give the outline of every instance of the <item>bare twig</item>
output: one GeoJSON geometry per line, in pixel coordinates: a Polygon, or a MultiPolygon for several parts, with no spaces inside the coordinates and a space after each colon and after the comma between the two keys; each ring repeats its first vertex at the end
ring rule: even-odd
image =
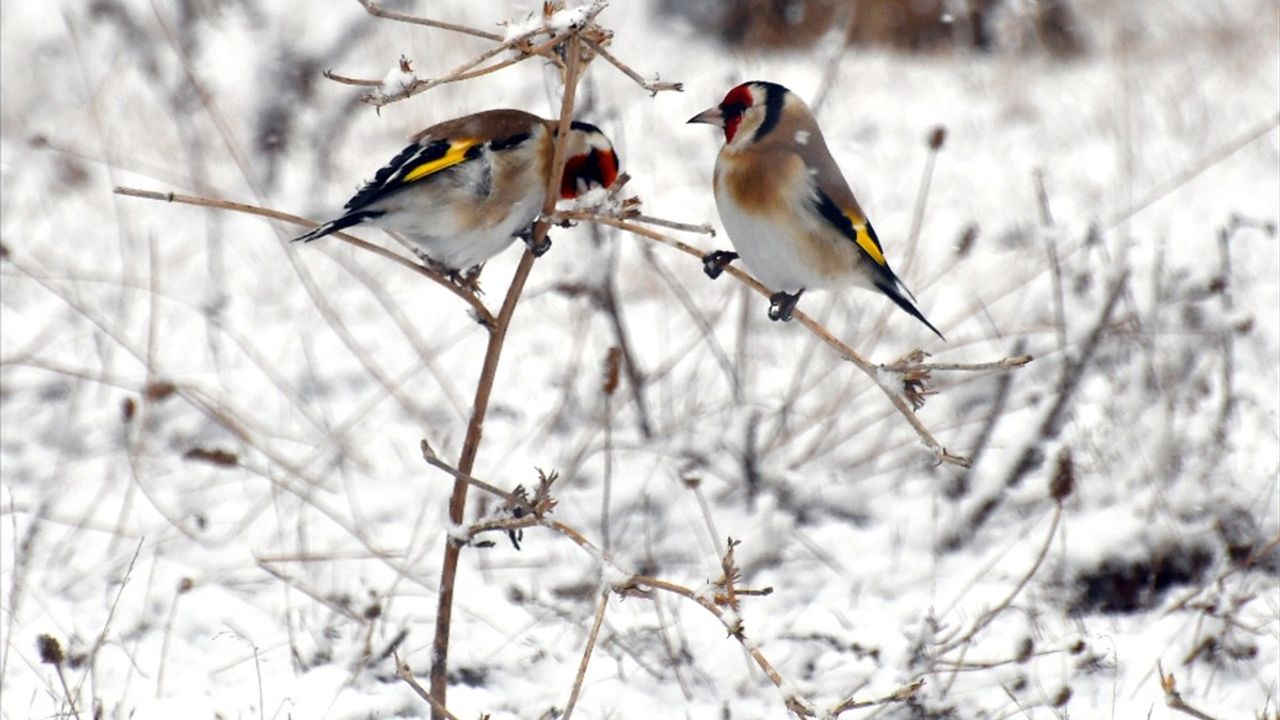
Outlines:
{"type": "Polygon", "coordinates": [[[1185,185],[1210,168],[1241,149],[1280,126],[1280,112],[1241,134],[1235,139],[1209,153],[1199,162],[1182,173],[1154,188],[1129,207],[1113,216],[1105,224],[1106,229],[1110,230],[1115,228],[1152,205],[1185,185]]]}
{"type": "Polygon", "coordinates": [[[176,618],[179,599],[193,587],[192,579],[184,577],[179,582],[173,598],[165,625],[156,680],[156,698],[163,698],[164,678],[173,627],[176,618]]]}
{"type": "Polygon", "coordinates": [[[1049,264],[1054,295],[1054,311],[1056,335],[1059,353],[1065,353],[1067,342],[1067,330],[1062,273],[1057,244],[1058,238],[1042,171],[1038,169],[1033,173],[1042,224],[1047,228],[1045,243],[1049,264]]]}
{"type": "Polygon", "coordinates": [[[911,224],[908,234],[906,254],[901,269],[903,276],[910,272],[919,246],[919,238],[922,227],[937,156],[944,145],[946,136],[945,126],[936,126],[930,132],[927,142],[929,152],[926,158],[926,163],[913,210],[911,224]]]}
{"type": "Polygon", "coordinates": [[[584,38],[585,44],[628,77],[654,96],[663,91],[673,91],[680,92],[684,90],[683,83],[662,81],[657,76],[652,80],[647,80],[604,48],[603,43],[598,43],[584,38]]]}
{"type": "MultiPolygon", "coordinates": [[[[216,208],[268,218],[310,228],[316,227],[319,223],[294,215],[245,203],[167,192],[159,192],[127,187],[115,187],[114,192],[120,195],[204,207],[216,208]]],[[[345,242],[388,259],[429,279],[448,290],[468,304],[486,326],[491,326],[494,319],[491,313],[475,295],[454,283],[441,273],[384,248],[367,242],[343,232],[334,232],[333,236],[345,242]]]]}
{"type": "Polygon", "coordinates": [[[428,441],[425,438],[419,443],[423,458],[428,464],[442,470],[451,475],[457,480],[478,488],[505,500],[510,500],[513,495],[509,492],[460,471],[440,458],[428,441]]]}
{"type": "Polygon", "coordinates": [[[438,713],[446,720],[460,720],[448,710],[445,706],[430,695],[417,680],[408,664],[402,661],[397,653],[393,654],[397,670],[396,675],[411,687],[415,693],[432,707],[433,713],[438,713]]]}
{"type": "Polygon", "coordinates": [[[472,79],[489,74],[521,62],[535,56],[544,55],[563,43],[571,36],[571,32],[559,33],[542,43],[522,51],[520,55],[497,62],[477,69],[479,65],[508,50],[519,48],[532,37],[546,31],[539,29],[505,42],[457,67],[440,77],[432,79],[424,79],[416,77],[397,92],[385,93],[379,88],[360,97],[361,101],[379,108],[386,105],[409,98],[438,86],[472,79]]]}
{"type": "MultiPolygon", "coordinates": [[[[477,387],[472,416],[468,426],[457,468],[462,475],[470,475],[479,450],[485,418],[496,372],[508,329],[535,258],[532,252],[526,249],[518,265],[490,335],[477,387]]],[[[541,218],[536,222],[531,246],[538,246],[545,240],[550,224],[547,219],[554,210],[562,175],[580,68],[580,48],[575,36],[566,49],[564,88],[557,136],[552,157],[552,171],[549,178],[541,218]]],[[[431,696],[442,706],[446,703],[448,655],[454,591],[461,546],[453,542],[446,542],[444,550],[430,679],[431,696]]],[[[462,525],[464,518],[469,482],[456,478],[449,505],[449,519],[454,526],[462,525]]],[[[440,720],[440,716],[433,706],[433,720],[440,720]]]]}
{"type": "Polygon", "coordinates": [[[356,0],[370,15],[395,21],[437,28],[482,38],[494,41],[501,41],[503,37],[495,33],[488,32],[462,25],[425,18],[417,17],[386,10],[371,0],[356,0]]]}
{"type": "MultiPolygon", "coordinates": [[[[942,446],[915,414],[905,395],[884,377],[879,368],[836,337],[822,325],[802,311],[796,310],[793,315],[797,321],[874,381],[913,428],[924,445],[928,447],[938,461],[966,467],[970,464],[967,458],[952,453],[942,446]]],[[[564,217],[575,220],[602,224],[618,228],[674,248],[700,260],[703,252],[683,242],[631,222],[583,211],[560,213],[564,217]]],[[[756,279],[737,267],[730,264],[724,272],[768,298],[772,292],[756,279]]]]}
{"type": "MultiPolygon", "coordinates": [[[[902,359],[889,364],[881,364],[882,368],[896,372],[906,372],[910,370],[983,372],[984,371],[998,371],[1019,368],[1028,364],[1035,358],[1027,353],[1003,358],[999,360],[981,363],[950,363],[906,362],[902,359]]],[[[922,356],[929,356],[926,352],[922,356]]]]}
{"type": "Polygon", "coordinates": [[[1078,357],[1065,368],[1053,403],[1042,419],[1036,436],[1026,444],[1007,474],[1002,485],[980,500],[962,525],[943,538],[942,545],[945,549],[954,550],[981,528],[1008,496],[1007,488],[1018,486],[1026,475],[1039,466],[1043,459],[1043,444],[1058,437],[1067,411],[1090,363],[1111,323],[1111,319],[1118,302],[1128,284],[1128,272],[1124,271],[1112,280],[1100,313],[1089,334],[1082,342],[1078,357]]]}
{"type": "Polygon", "coordinates": [[[563,714],[563,720],[570,720],[583,684],[587,667],[601,627],[611,590],[607,585],[601,592],[599,603],[595,617],[570,695],[563,714]]]}
{"type": "Polygon", "coordinates": [[[965,633],[951,640],[944,645],[939,654],[945,654],[967,643],[988,625],[1010,605],[1040,568],[1051,546],[1062,516],[1063,508],[1062,504],[1056,504],[1049,529],[1037,555],[1030,568],[1019,580],[1007,596],[998,604],[985,612],[965,633]]]}
{"type": "Polygon", "coordinates": [[[367,86],[377,87],[381,85],[382,81],[378,80],[355,78],[338,74],[331,69],[327,69],[321,75],[327,79],[342,84],[357,86],[367,86]]]}
{"type": "Polygon", "coordinates": [[[851,697],[828,710],[826,714],[827,717],[836,717],[842,713],[851,710],[888,704],[898,702],[905,702],[913,698],[916,693],[926,684],[924,678],[919,678],[885,696],[867,701],[858,701],[851,697]]]}
{"type": "Polygon", "coordinates": [[[1162,665],[1158,659],[1157,664],[1161,687],[1164,693],[1166,705],[1170,708],[1200,720],[1215,720],[1215,718],[1187,704],[1176,689],[1176,682],[1172,674],[1165,675],[1162,665]]]}
{"type": "Polygon", "coordinates": [[[639,214],[629,218],[633,221],[676,230],[693,233],[704,234],[714,237],[716,233],[714,229],[709,223],[696,224],[685,223],[663,219],[642,214],[639,214]]]}

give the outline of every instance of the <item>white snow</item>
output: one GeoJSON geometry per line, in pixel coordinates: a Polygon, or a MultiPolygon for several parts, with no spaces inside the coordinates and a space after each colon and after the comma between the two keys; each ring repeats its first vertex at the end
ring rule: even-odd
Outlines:
{"type": "Polygon", "coordinates": [[[402,60],[391,67],[391,68],[383,78],[378,90],[385,96],[392,96],[400,94],[412,87],[418,79],[406,62],[402,60]]]}
{"type": "MultiPolygon", "coordinates": [[[[773,592],[739,599],[748,639],[783,675],[785,691],[818,708],[885,695],[923,675],[919,711],[978,717],[1172,718],[1152,669],[1161,662],[1188,703],[1215,717],[1254,717],[1277,707],[1280,625],[1275,554],[1247,569],[1230,559],[1280,534],[1280,245],[1280,138],[1275,3],[1076,2],[1091,48],[1067,64],[1030,52],[914,56],[861,47],[844,56],[816,119],[894,267],[950,342],[945,345],[884,299],[859,289],[806,293],[798,306],[878,364],[920,346],[937,362],[982,362],[1025,351],[1037,360],[1007,376],[939,371],[920,418],[950,451],[978,455],[972,472],[937,464],[874,383],[901,384],[892,372],[868,379],[797,325],[769,322],[766,301],[676,250],[608,230],[553,228],[554,248],[535,263],[506,340],[473,475],[503,488],[537,487],[536,467],[560,472],[552,515],[609,553],[609,562],[546,527],[526,528],[518,552],[500,532],[462,550],[454,612],[449,709],[460,717],[532,718],[565,703],[604,584],[618,586],[631,568],[715,598],[726,536],[738,539],[739,587],[773,592]],[[1040,430],[1097,323],[1107,282],[1126,266],[1130,280],[1054,432],[1040,430]],[[600,370],[621,324],[644,387],[646,436],[627,376],[606,400],[600,370]],[[1071,452],[1076,483],[1038,571],[1019,588],[1045,542],[1055,508],[1046,491],[1061,450],[1071,452]],[[946,126],[918,239],[909,237],[932,127],[946,126]],[[1231,226],[1228,294],[1215,290],[1223,266],[1218,232],[1231,226]],[[959,648],[946,647],[1013,594],[1010,605],[959,648]],[[1044,228],[1034,172],[1041,171],[1055,224],[1044,228]],[[615,289],[621,317],[607,315],[598,289],[615,289]],[[1043,458],[1009,482],[1027,447],[1043,458]],[[944,662],[1004,663],[950,674],[944,662]],[[966,254],[956,250],[968,226],[978,230],[966,254]],[[1072,689],[1065,708],[1049,705],[1061,687],[1072,689]],[[1038,654],[1012,662],[1028,637],[1038,654]]],[[[316,14],[309,3],[193,4],[188,15],[140,0],[100,7],[66,1],[5,5],[0,114],[0,243],[0,685],[3,719],[69,715],[55,671],[36,655],[37,636],[53,635],[73,657],[100,646],[93,663],[64,667],[82,717],[169,717],[423,718],[431,711],[395,673],[391,650],[427,682],[444,544],[466,532],[446,519],[453,478],[422,462],[423,436],[451,463],[461,453],[488,334],[448,290],[335,238],[291,246],[295,226],[262,218],[110,194],[114,184],[224,198],[325,220],[419,128],[490,107],[517,107],[555,118],[554,85],[540,59],[373,111],[354,102],[363,89],[324,81],[321,68],[352,76],[412,56],[422,77],[438,76],[492,45],[481,39],[371,18],[353,1],[316,14]],[[230,465],[183,457],[193,450],[229,452],[230,465]]],[[[648,3],[613,3],[598,20],[616,33],[609,49],[641,73],[685,82],[686,92],[650,95],[600,59],[588,66],[578,114],[611,136],[647,215],[719,224],[710,185],[722,133],[681,122],[747,78],[780,81],[814,104],[835,43],[777,57],[735,52],[668,21],[648,3]]],[[[611,598],[579,702],[581,717],[783,717],[782,696],[704,607],[671,593],[611,598]]],[[[482,28],[535,11],[505,32],[568,28],[591,6],[581,3],[543,19],[539,3],[445,1],[400,10],[482,28]]],[[[481,299],[496,312],[521,251],[518,243],[484,268],[481,299]]],[[[701,251],[732,247],[723,234],[678,236],[701,251]]],[[[493,515],[500,501],[471,493],[466,518],[493,515]]],[[[409,79],[397,64],[383,79],[386,92],[409,79]]],[[[354,235],[399,250],[380,232],[356,228],[354,235]]]]}

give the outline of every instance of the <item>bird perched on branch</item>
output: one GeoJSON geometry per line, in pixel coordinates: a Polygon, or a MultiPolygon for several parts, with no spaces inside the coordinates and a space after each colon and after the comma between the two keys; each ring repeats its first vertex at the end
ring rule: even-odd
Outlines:
{"type": "Polygon", "coordinates": [[[748,82],[731,89],[720,104],[690,118],[689,123],[708,123],[722,128],[726,139],[717,159],[714,175],[714,190],[719,214],[737,252],[717,250],[703,257],[706,274],[715,279],[738,255],[766,286],[773,290],[769,318],[787,322],[802,293],[811,288],[829,289],[853,285],[879,291],[942,338],[942,334],[916,308],[913,296],[889,266],[877,236],[830,153],[814,117],[804,102],[783,86],[768,82],[748,82]]]}
{"type": "MultiPolygon", "coordinates": [[[[533,248],[533,224],[544,205],[559,122],[516,110],[505,109],[480,112],[440,123],[422,131],[346,203],[344,214],[294,239],[305,243],[363,222],[399,233],[417,245],[426,258],[456,279],[460,272],[484,263],[520,236],[538,256],[551,246],[548,240],[533,248]]],[[[618,176],[618,159],[609,139],[594,125],[574,120],[569,129],[559,197],[572,199],[595,187],[610,187],[618,176]]]]}

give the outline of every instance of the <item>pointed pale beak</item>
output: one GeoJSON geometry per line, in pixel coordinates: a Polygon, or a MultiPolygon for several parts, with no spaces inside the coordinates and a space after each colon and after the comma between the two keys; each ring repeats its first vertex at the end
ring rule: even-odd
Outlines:
{"type": "Polygon", "coordinates": [[[687,121],[687,124],[701,123],[710,124],[723,128],[725,125],[724,116],[719,106],[715,106],[704,111],[696,115],[687,121]]]}

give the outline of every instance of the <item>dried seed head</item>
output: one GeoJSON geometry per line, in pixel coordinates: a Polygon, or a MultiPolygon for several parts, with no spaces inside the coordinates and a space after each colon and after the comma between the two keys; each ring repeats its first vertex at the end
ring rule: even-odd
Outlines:
{"type": "Polygon", "coordinates": [[[1021,663],[1025,663],[1033,656],[1035,649],[1034,640],[1029,636],[1023,638],[1019,644],[1016,655],[1016,662],[1021,663]]]}
{"type": "Polygon", "coordinates": [[[932,129],[928,140],[929,148],[934,151],[941,149],[945,142],[947,133],[945,126],[937,126],[932,129]]]}
{"type": "Polygon", "coordinates": [[[963,257],[967,255],[973,247],[979,233],[979,226],[975,223],[971,223],[964,228],[958,241],[955,252],[957,257],[963,257]]]}
{"type": "Polygon", "coordinates": [[[194,588],[194,581],[188,577],[183,577],[179,582],[177,588],[177,594],[185,594],[194,588]]]}
{"type": "Polygon", "coordinates": [[[226,450],[216,448],[212,449],[202,448],[197,447],[189,450],[183,454],[183,459],[204,462],[214,465],[224,467],[232,467],[238,465],[238,457],[236,454],[226,450]]]}
{"type": "Polygon", "coordinates": [[[135,416],[136,410],[136,401],[131,397],[127,397],[122,401],[121,408],[121,413],[122,419],[125,424],[129,424],[135,416]]]}
{"type": "Polygon", "coordinates": [[[615,345],[609,348],[606,356],[604,366],[604,378],[602,389],[606,395],[612,396],[619,384],[619,374],[621,362],[621,349],[615,345]]]}
{"type": "Polygon", "coordinates": [[[1073,493],[1075,483],[1074,465],[1069,448],[1063,447],[1058,456],[1056,469],[1049,483],[1049,492],[1051,499],[1060,504],[1073,493]]]}
{"type": "Polygon", "coordinates": [[[176,387],[172,382],[164,381],[156,381],[147,385],[145,392],[145,396],[147,400],[156,401],[165,399],[170,396],[176,391],[176,387]]]}
{"type": "Polygon", "coordinates": [[[38,652],[41,662],[57,666],[62,664],[65,658],[64,653],[58,640],[47,634],[42,634],[37,637],[37,644],[38,652]]]}
{"type": "Polygon", "coordinates": [[[1062,707],[1066,705],[1072,696],[1072,689],[1068,686],[1063,686],[1052,698],[1051,703],[1053,707],[1062,707]]]}

